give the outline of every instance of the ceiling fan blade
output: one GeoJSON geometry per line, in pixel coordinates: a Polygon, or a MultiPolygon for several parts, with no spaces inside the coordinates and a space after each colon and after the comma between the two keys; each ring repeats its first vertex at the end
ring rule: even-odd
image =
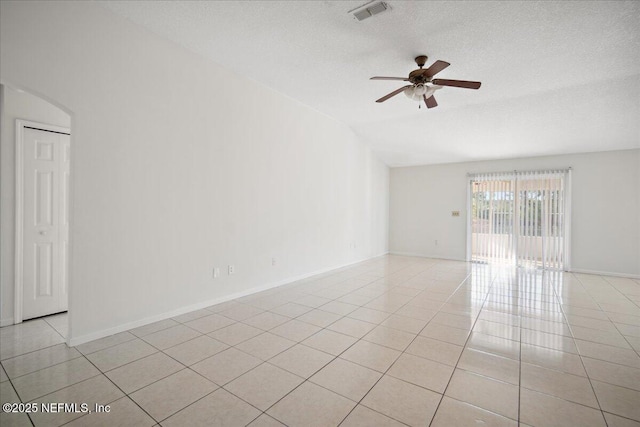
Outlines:
{"type": "Polygon", "coordinates": [[[375,101],[379,103],[380,103],[385,101],[394,96],[400,93],[409,87],[412,87],[412,85],[406,85],[384,96],[377,100],[375,101]]]}
{"type": "Polygon", "coordinates": [[[433,108],[437,106],[438,106],[434,96],[432,94],[428,99],[425,94],[424,96],[423,94],[423,98],[427,108],[433,108]]]}
{"type": "Polygon", "coordinates": [[[449,66],[450,66],[450,63],[444,61],[438,60],[437,61],[433,63],[430,67],[424,70],[423,75],[425,75],[429,77],[432,77],[443,70],[449,66]]]}
{"type": "Polygon", "coordinates": [[[370,80],[396,80],[405,81],[409,81],[409,79],[408,78],[400,77],[383,77],[378,76],[370,78],[370,80]]]}
{"type": "Polygon", "coordinates": [[[455,80],[439,79],[435,79],[431,82],[436,85],[447,86],[457,87],[461,88],[476,89],[480,88],[482,82],[455,80]]]}

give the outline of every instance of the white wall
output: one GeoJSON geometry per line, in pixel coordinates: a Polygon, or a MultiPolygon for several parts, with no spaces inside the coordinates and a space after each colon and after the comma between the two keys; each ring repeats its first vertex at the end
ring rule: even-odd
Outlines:
{"type": "Polygon", "coordinates": [[[390,252],[463,260],[466,256],[467,192],[467,173],[482,172],[572,167],[572,254],[571,265],[574,270],[640,275],[640,150],[631,150],[493,161],[473,162],[411,167],[394,168],[390,170],[390,232],[389,242],[390,252]],[[461,211],[461,217],[451,217],[451,211],[461,211]]]}
{"type": "Polygon", "coordinates": [[[13,323],[14,281],[14,247],[15,225],[14,221],[15,211],[14,203],[15,197],[15,120],[20,119],[70,128],[70,116],[62,110],[43,100],[28,93],[20,92],[2,84],[0,88],[1,94],[1,106],[0,163],[0,230],[2,237],[0,245],[0,304],[0,325],[4,326],[13,323]]]}
{"type": "Polygon", "coordinates": [[[190,306],[387,252],[388,168],[344,125],[252,81],[229,72],[89,2],[1,2],[0,75],[3,81],[32,90],[58,103],[72,113],[72,147],[70,317],[72,343],[77,343],[190,306]],[[212,267],[220,266],[224,277],[212,279],[212,267]],[[235,264],[236,275],[226,276],[226,265],[235,264]],[[277,258],[277,266],[271,267],[271,257],[277,258]]]}

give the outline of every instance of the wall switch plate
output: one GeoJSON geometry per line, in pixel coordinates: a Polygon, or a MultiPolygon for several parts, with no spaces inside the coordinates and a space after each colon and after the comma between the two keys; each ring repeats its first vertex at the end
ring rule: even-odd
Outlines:
{"type": "Polygon", "coordinates": [[[460,215],[460,211],[452,211],[452,216],[457,217],[461,216],[460,215]]]}
{"type": "Polygon", "coordinates": [[[220,269],[214,267],[213,270],[213,278],[218,278],[220,275],[220,269]]]}
{"type": "Polygon", "coordinates": [[[276,258],[272,258],[271,263],[272,266],[276,266],[277,263],[276,258]]]}
{"type": "Polygon", "coordinates": [[[228,274],[230,275],[234,274],[235,270],[235,267],[233,265],[229,265],[228,268],[228,274]]]}

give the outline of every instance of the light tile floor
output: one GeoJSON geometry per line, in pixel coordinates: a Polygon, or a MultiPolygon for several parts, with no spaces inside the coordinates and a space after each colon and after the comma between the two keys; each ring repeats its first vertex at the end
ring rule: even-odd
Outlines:
{"type": "Polygon", "coordinates": [[[71,348],[65,346],[66,316],[58,315],[0,329],[0,387],[2,402],[59,402],[110,405],[110,413],[64,413],[0,414],[1,425],[214,426],[480,426],[640,426],[640,281],[626,278],[508,269],[441,260],[386,256],[71,348]]]}

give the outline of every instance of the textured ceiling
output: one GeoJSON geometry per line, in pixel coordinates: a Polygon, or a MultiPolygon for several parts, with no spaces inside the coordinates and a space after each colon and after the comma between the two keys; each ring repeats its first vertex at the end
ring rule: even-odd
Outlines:
{"type": "Polygon", "coordinates": [[[229,69],[260,82],[350,126],[390,166],[424,164],[635,148],[640,145],[640,2],[606,1],[561,2],[471,1],[387,1],[390,10],[359,23],[348,11],[364,3],[360,1],[231,1],[227,2],[179,1],[131,1],[101,2],[105,7],[229,69]],[[478,91],[446,87],[436,92],[439,107],[427,111],[401,94],[380,105],[373,100],[403,85],[403,82],[367,80],[372,76],[405,76],[416,67],[413,58],[421,53],[430,56],[427,65],[439,58],[452,64],[437,77],[483,82],[478,91]]]}

